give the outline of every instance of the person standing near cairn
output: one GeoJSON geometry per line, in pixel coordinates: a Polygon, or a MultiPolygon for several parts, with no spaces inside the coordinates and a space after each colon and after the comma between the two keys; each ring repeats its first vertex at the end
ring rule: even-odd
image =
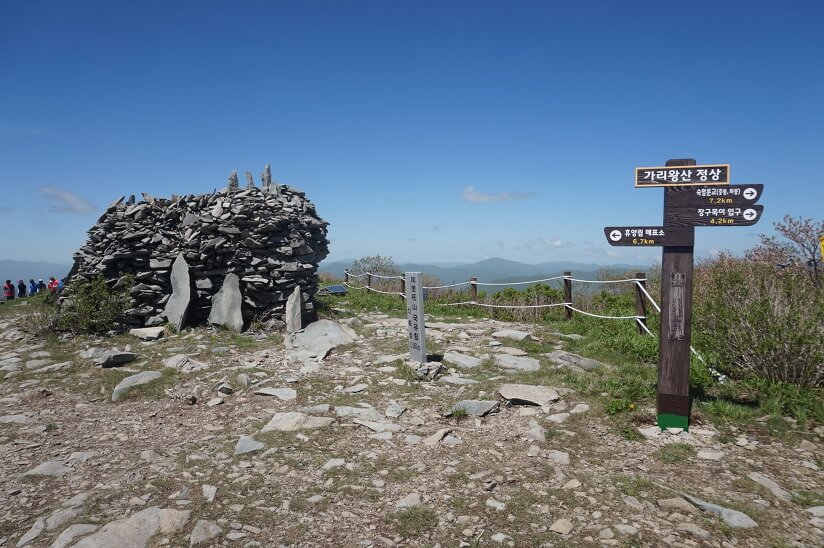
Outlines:
{"type": "Polygon", "coordinates": [[[55,277],[51,276],[53,277],[49,277],[48,290],[52,293],[56,293],[58,289],[59,283],[58,281],[55,277]]]}
{"type": "Polygon", "coordinates": [[[14,286],[10,280],[6,280],[3,289],[3,294],[6,301],[13,301],[15,294],[15,290],[14,286]]]}
{"type": "Polygon", "coordinates": [[[34,279],[30,279],[29,282],[29,296],[33,296],[37,294],[38,290],[38,286],[35,282],[34,279]]]}
{"type": "Polygon", "coordinates": [[[47,288],[46,284],[44,283],[43,279],[39,279],[37,287],[37,291],[38,293],[46,290],[47,288]]]}
{"type": "Polygon", "coordinates": [[[18,290],[18,298],[25,298],[27,295],[27,287],[24,281],[23,280],[19,280],[19,282],[17,286],[18,290]]]}

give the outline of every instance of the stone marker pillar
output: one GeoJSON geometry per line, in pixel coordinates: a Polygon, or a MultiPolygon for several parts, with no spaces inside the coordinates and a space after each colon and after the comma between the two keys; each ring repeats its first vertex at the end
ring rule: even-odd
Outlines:
{"type": "Polygon", "coordinates": [[[230,273],[225,276],[223,284],[221,288],[212,300],[212,306],[208,320],[210,324],[221,325],[237,332],[242,332],[243,328],[243,321],[241,309],[242,301],[242,296],[239,285],[239,278],[235,273],[230,273]]]}
{"type": "Polygon", "coordinates": [[[301,290],[300,286],[296,286],[286,302],[285,314],[286,330],[289,334],[294,333],[302,329],[302,303],[301,290]]]}
{"type": "Polygon", "coordinates": [[[167,303],[163,313],[169,323],[178,331],[182,328],[186,319],[186,315],[191,299],[191,284],[189,272],[189,266],[182,253],[177,256],[172,266],[171,277],[172,293],[167,303]]]}

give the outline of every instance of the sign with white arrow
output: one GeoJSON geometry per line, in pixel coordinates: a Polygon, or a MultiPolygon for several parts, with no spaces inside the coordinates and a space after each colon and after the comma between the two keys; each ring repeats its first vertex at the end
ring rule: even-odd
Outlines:
{"type": "Polygon", "coordinates": [[[738,207],[754,205],[761,197],[764,189],[764,184],[743,184],[739,185],[711,186],[676,187],[665,189],[665,207],[685,207],[689,206],[702,207],[733,206],[738,207]]]}
{"type": "Polygon", "coordinates": [[[609,244],[613,246],[646,247],[675,246],[692,246],[694,241],[694,230],[690,227],[639,226],[617,226],[613,227],[605,227],[604,232],[609,244]]]}

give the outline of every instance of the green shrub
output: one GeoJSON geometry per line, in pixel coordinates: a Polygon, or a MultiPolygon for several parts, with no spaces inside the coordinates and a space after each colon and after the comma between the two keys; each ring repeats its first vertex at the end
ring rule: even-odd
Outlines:
{"type": "Polygon", "coordinates": [[[102,275],[98,274],[95,278],[88,280],[80,280],[70,283],[65,289],[66,298],[61,304],[55,319],[55,330],[60,331],[78,333],[103,333],[119,327],[118,321],[129,307],[129,293],[132,283],[131,279],[127,279],[120,288],[109,290],[102,275]]]}
{"type": "Polygon", "coordinates": [[[798,268],[779,269],[772,265],[722,255],[715,260],[702,264],[696,272],[694,300],[694,334],[698,347],[716,360],[713,364],[718,370],[734,379],[756,378],[765,381],[815,388],[824,387],[824,286],[818,286],[798,268]]]}

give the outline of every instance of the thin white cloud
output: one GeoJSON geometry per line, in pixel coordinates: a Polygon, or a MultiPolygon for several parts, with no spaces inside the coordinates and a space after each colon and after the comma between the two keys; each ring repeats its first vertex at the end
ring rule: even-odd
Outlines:
{"type": "Polygon", "coordinates": [[[503,192],[495,194],[485,193],[477,191],[472,185],[465,187],[462,193],[462,199],[468,202],[474,203],[497,202],[520,200],[528,199],[536,195],[533,193],[519,193],[503,192]]]}
{"type": "Polygon", "coordinates": [[[50,186],[39,187],[38,191],[46,197],[50,204],[49,212],[78,215],[83,215],[93,213],[96,208],[91,203],[81,196],[65,190],[50,186]]]}

